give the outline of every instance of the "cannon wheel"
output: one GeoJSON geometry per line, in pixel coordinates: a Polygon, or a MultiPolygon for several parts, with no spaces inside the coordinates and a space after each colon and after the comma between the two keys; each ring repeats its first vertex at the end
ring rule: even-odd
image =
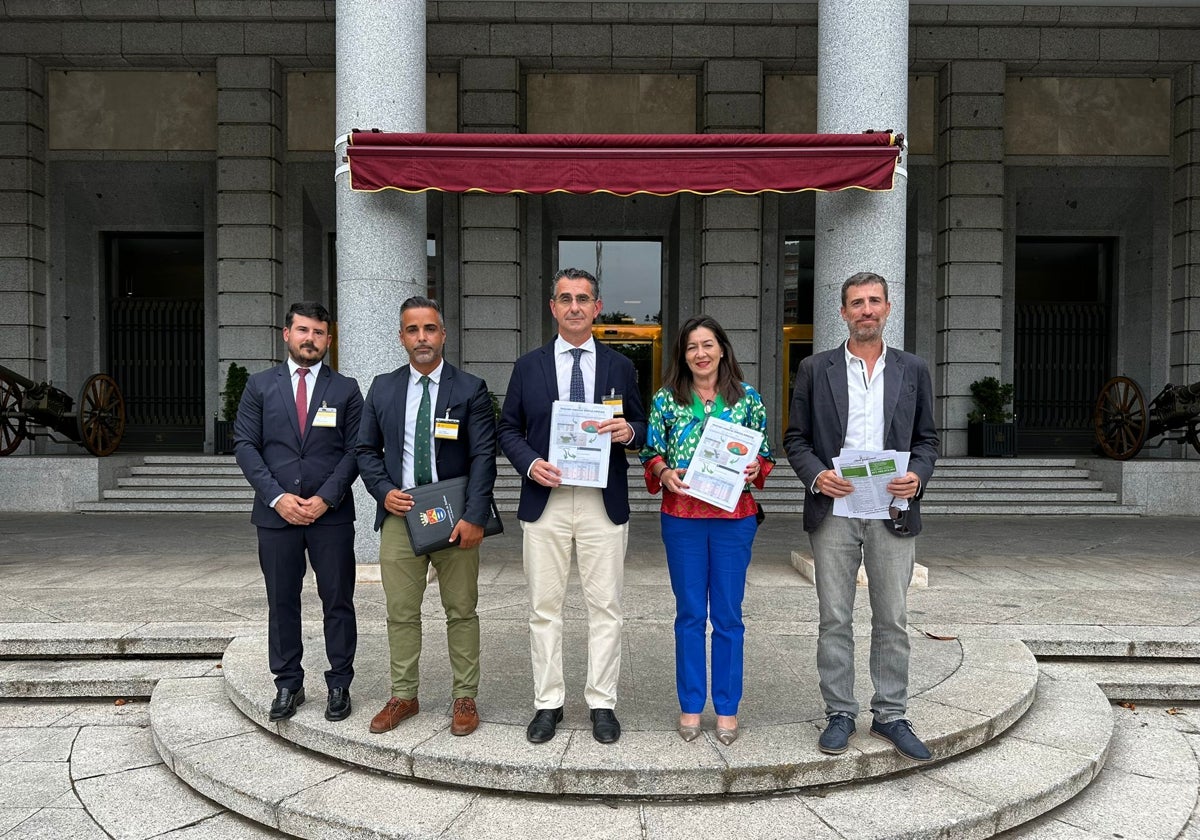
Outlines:
{"type": "Polygon", "coordinates": [[[18,386],[0,379],[0,458],[14,452],[26,435],[26,423],[21,411],[22,394],[18,386]]]}
{"type": "Polygon", "coordinates": [[[1128,377],[1118,376],[1105,383],[1096,401],[1094,411],[1094,425],[1097,444],[1108,456],[1118,460],[1128,460],[1139,453],[1145,442],[1148,424],[1145,396],[1138,384],[1128,377]]]}
{"type": "Polygon", "coordinates": [[[80,443],[92,454],[98,456],[107,456],[117,448],[125,430],[126,419],[124,399],[115,381],[107,374],[94,374],[86,380],[79,394],[77,417],[80,443]]]}

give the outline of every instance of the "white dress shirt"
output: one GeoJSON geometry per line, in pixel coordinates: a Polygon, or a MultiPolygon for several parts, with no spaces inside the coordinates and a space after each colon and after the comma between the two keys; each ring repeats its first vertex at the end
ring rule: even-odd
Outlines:
{"type": "MultiPolygon", "coordinates": [[[[554,349],[559,399],[565,401],[570,399],[570,386],[574,360],[570,351],[576,347],[558,335],[555,340],[554,349]]],[[[594,338],[590,337],[578,348],[584,351],[580,358],[580,365],[583,377],[585,397],[585,402],[591,402],[595,395],[596,361],[596,350],[594,338]]]]}
{"type": "MultiPolygon", "coordinates": [[[[410,379],[407,389],[402,467],[402,489],[410,489],[416,485],[414,459],[414,448],[416,424],[423,392],[423,388],[420,382],[422,375],[416,368],[410,366],[410,379]]],[[[429,436],[431,450],[430,455],[432,481],[438,481],[435,451],[434,425],[436,421],[436,410],[440,381],[444,368],[444,361],[441,361],[435,369],[428,375],[430,379],[429,388],[431,407],[431,424],[429,436]]]]}
{"type": "MultiPolygon", "coordinates": [[[[311,404],[315,383],[323,363],[319,361],[308,368],[309,373],[306,377],[306,413],[311,404]]],[[[300,378],[296,372],[301,366],[289,357],[287,363],[289,370],[294,405],[300,378]]],[[[280,495],[271,500],[269,506],[273,509],[284,494],[280,495]]]]}
{"type": "MultiPolygon", "coordinates": [[[[306,378],[307,396],[307,400],[306,409],[311,406],[311,402],[314,386],[322,366],[324,362],[318,361],[308,368],[310,372],[306,378]]],[[[296,374],[300,366],[293,360],[289,357],[287,363],[289,368],[293,398],[294,403],[300,377],[296,374]]]]}
{"type": "Polygon", "coordinates": [[[872,371],[868,375],[866,362],[850,352],[847,341],[845,352],[849,401],[844,448],[881,452],[884,448],[884,386],[883,373],[885,366],[886,344],[872,371]]]}

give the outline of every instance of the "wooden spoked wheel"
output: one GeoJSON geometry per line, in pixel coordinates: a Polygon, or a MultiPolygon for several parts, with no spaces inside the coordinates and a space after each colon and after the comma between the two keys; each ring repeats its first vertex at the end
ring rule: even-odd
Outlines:
{"type": "Polygon", "coordinates": [[[1105,383],[1097,399],[1094,410],[1094,425],[1097,444],[1106,455],[1118,460],[1126,460],[1135,456],[1142,448],[1146,438],[1148,423],[1146,401],[1142,390],[1133,380],[1123,376],[1117,376],[1105,383]]]}
{"type": "Polygon", "coordinates": [[[21,410],[22,394],[18,386],[9,382],[0,380],[0,458],[14,452],[26,435],[26,422],[21,410]]]}
{"type": "Polygon", "coordinates": [[[77,416],[80,443],[92,454],[98,456],[107,456],[117,448],[124,433],[126,422],[125,403],[119,388],[111,377],[105,374],[95,374],[88,378],[80,391],[77,416]]]}

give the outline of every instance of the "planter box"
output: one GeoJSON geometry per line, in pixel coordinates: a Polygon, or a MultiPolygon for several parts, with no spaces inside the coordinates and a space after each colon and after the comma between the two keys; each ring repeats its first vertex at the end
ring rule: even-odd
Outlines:
{"type": "Polygon", "coordinates": [[[1015,423],[983,423],[968,423],[968,455],[974,457],[1015,457],[1017,448],[1017,432],[1015,423]]]}
{"type": "Polygon", "coordinates": [[[226,421],[214,418],[213,425],[214,454],[234,454],[234,421],[226,421]]]}

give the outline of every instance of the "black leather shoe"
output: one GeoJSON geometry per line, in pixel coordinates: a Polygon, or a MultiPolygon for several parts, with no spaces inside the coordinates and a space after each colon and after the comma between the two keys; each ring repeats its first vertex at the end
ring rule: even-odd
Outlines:
{"type": "Polygon", "coordinates": [[[351,714],[351,697],[347,686],[329,689],[327,707],[325,713],[325,718],[330,721],[340,721],[345,719],[351,714]]]}
{"type": "Polygon", "coordinates": [[[596,741],[606,744],[614,743],[619,739],[621,732],[621,727],[612,709],[593,709],[590,714],[593,725],[593,734],[596,741]]]}
{"type": "Polygon", "coordinates": [[[270,709],[269,720],[274,721],[284,720],[294,715],[298,707],[304,703],[305,695],[303,687],[297,689],[279,688],[270,709]]]}
{"type": "Polygon", "coordinates": [[[555,709],[539,709],[527,728],[527,739],[532,743],[544,743],[549,741],[555,736],[557,724],[563,720],[563,708],[559,707],[555,709]]]}

